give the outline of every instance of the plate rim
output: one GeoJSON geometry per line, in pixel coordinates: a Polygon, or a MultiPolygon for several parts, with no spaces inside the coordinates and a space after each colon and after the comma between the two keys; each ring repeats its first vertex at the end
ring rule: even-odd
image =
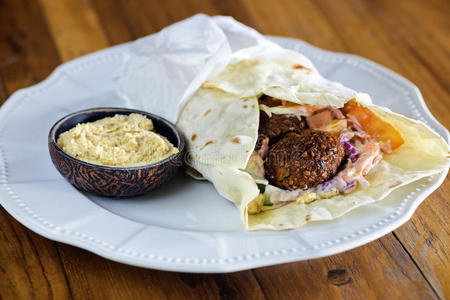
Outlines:
{"type": "MultiPolygon", "coordinates": [[[[339,243],[325,247],[319,247],[315,255],[304,256],[301,252],[284,253],[279,251],[273,251],[267,257],[258,252],[247,256],[242,260],[231,258],[219,259],[207,264],[199,263],[197,258],[182,261],[163,259],[153,259],[125,253],[119,253],[116,249],[102,246],[97,239],[78,239],[69,234],[64,234],[64,230],[53,224],[53,227],[45,226],[35,218],[33,212],[15,204],[21,204],[19,198],[7,184],[7,168],[4,158],[3,150],[0,143],[0,188],[0,203],[6,211],[22,224],[32,231],[49,239],[79,247],[103,257],[114,261],[132,265],[160,270],[199,273],[222,273],[239,271],[259,267],[302,260],[318,258],[335,254],[355,248],[377,239],[389,233],[402,225],[410,219],[419,205],[436,189],[443,183],[449,170],[439,173],[439,178],[432,184],[423,189],[409,204],[403,212],[381,227],[362,234],[358,237],[346,243],[339,243]]],[[[434,126],[447,136],[443,137],[449,142],[449,133],[445,127],[436,120],[427,107],[419,90],[413,83],[391,70],[377,63],[357,55],[341,53],[325,50],[311,45],[301,40],[291,38],[268,36],[272,40],[279,43],[295,43],[324,55],[338,56],[344,59],[360,61],[384,74],[390,76],[413,91],[411,97],[416,100],[413,104],[419,104],[434,126]]],[[[110,53],[114,55],[120,52],[131,43],[126,43],[101,50],[78,58],[58,66],[46,79],[35,85],[14,92],[0,108],[0,116],[4,115],[14,108],[20,105],[20,98],[31,95],[42,89],[51,88],[52,83],[66,74],[65,68],[74,67],[86,61],[100,59],[110,53]]],[[[7,118],[0,118],[0,142],[7,118]]]]}

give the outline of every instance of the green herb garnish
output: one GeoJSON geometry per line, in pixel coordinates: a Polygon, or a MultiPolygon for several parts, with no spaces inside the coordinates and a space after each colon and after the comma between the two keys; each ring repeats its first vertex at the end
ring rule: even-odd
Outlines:
{"type": "Polygon", "coordinates": [[[266,186],[263,184],[257,184],[258,188],[259,189],[261,194],[264,194],[266,186]]]}

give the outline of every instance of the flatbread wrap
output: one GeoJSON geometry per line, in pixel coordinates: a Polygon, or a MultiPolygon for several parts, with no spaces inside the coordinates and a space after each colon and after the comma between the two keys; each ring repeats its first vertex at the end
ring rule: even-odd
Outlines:
{"type": "Polygon", "coordinates": [[[281,230],[297,228],[310,221],[327,220],[337,218],[357,207],[382,200],[395,189],[419,179],[447,170],[449,166],[449,146],[440,136],[421,122],[410,119],[373,104],[369,96],[322,77],[309,60],[303,57],[299,59],[286,59],[279,57],[258,57],[230,63],[220,74],[204,82],[183,108],[177,123],[185,134],[189,153],[186,163],[196,175],[212,182],[220,195],[233,202],[239,210],[246,230],[281,230]]]}

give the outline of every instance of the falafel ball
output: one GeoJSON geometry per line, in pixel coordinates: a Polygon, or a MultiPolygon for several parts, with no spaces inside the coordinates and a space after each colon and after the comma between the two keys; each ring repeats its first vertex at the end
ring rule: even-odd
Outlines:
{"type": "Polygon", "coordinates": [[[260,115],[259,128],[258,132],[260,136],[267,137],[269,138],[270,144],[274,143],[288,132],[295,132],[300,133],[308,127],[305,120],[299,116],[284,114],[273,114],[270,118],[264,111],[260,111],[260,115]]]}
{"type": "Polygon", "coordinates": [[[299,134],[294,132],[288,133],[272,146],[269,151],[265,166],[267,177],[271,183],[280,188],[290,190],[294,190],[299,188],[305,190],[324,182],[335,175],[345,155],[345,148],[340,142],[338,138],[324,131],[306,130],[299,134]]]}
{"type": "Polygon", "coordinates": [[[281,100],[277,98],[272,97],[265,95],[263,95],[258,99],[259,103],[259,104],[263,104],[269,107],[279,106],[282,105],[282,100],[281,100]]]}

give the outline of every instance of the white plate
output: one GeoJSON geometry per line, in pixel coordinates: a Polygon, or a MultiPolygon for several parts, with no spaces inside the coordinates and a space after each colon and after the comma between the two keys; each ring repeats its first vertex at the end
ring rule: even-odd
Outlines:
{"type": "MultiPolygon", "coordinates": [[[[121,53],[126,48],[122,45],[79,58],[57,68],[48,79],[32,87],[15,92],[0,110],[0,203],[16,219],[30,229],[48,238],[80,247],[112,260],[143,267],[184,272],[228,272],[331,255],[365,244],[388,233],[406,222],[420,203],[443,182],[446,173],[421,180],[397,190],[383,201],[357,209],[337,220],[311,223],[297,230],[280,232],[244,232],[236,207],[216,193],[211,184],[192,180],[182,175],[166,186],[143,197],[121,200],[101,198],[79,192],[63,179],[53,166],[47,150],[47,134],[53,123],[66,114],[89,107],[108,106],[124,106],[123,102],[114,91],[112,79],[121,61],[121,53]]],[[[284,47],[302,52],[309,57],[325,77],[339,81],[353,89],[369,93],[375,103],[424,122],[448,140],[450,135],[433,117],[426,107],[419,91],[413,84],[388,69],[360,57],[321,50],[298,40],[282,38],[272,38],[284,47]]]]}

